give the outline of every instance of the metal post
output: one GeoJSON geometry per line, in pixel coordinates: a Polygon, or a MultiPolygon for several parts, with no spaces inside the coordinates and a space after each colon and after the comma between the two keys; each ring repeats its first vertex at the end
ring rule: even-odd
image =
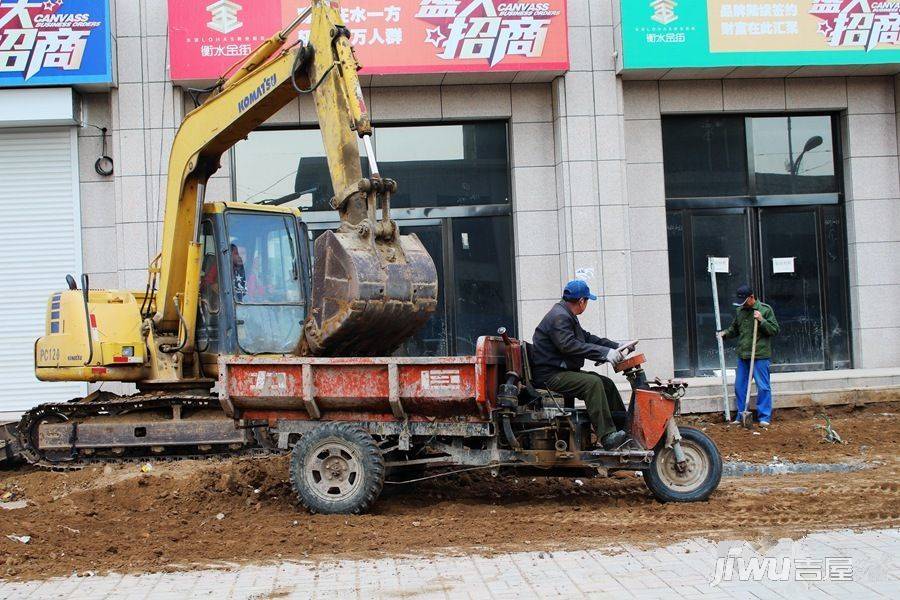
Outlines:
{"type": "MultiPolygon", "coordinates": [[[[725,362],[724,347],[722,338],[716,335],[722,380],[723,406],[723,412],[727,423],[731,420],[727,387],[727,378],[725,362]]],[[[708,257],[708,270],[710,274],[716,330],[717,334],[721,329],[721,322],[717,289],[717,282],[716,271],[713,257],[708,257]]]]}

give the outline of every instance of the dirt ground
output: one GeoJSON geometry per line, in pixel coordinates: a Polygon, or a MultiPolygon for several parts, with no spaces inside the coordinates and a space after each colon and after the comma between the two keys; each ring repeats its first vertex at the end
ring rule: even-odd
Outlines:
{"type": "Polygon", "coordinates": [[[574,549],[627,543],[653,545],[692,537],[768,539],[836,527],[900,527],[900,402],[828,409],[834,427],[848,444],[839,446],[824,443],[814,410],[780,411],[771,429],[749,431],[704,419],[691,419],[714,439],[726,460],[769,462],[775,456],[782,460],[828,462],[866,461],[870,468],[854,473],[726,478],[708,502],[697,504],[661,504],[653,500],[640,477],[575,480],[507,476],[495,479],[484,473],[467,474],[388,488],[371,514],[356,517],[310,515],[296,508],[288,482],[286,457],[157,463],[148,474],[134,464],[95,467],[67,474],[27,470],[0,472],[0,499],[28,501],[27,508],[0,511],[0,578],[35,579],[79,573],[128,572],[180,570],[234,562],[440,552],[574,549]],[[31,536],[26,545],[6,535],[31,536]]]}

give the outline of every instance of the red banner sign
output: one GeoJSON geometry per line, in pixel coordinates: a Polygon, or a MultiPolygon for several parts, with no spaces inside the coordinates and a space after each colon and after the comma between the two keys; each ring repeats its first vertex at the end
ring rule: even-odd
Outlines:
{"type": "MultiPolygon", "coordinates": [[[[503,0],[349,0],[341,4],[341,12],[362,67],[361,74],[395,74],[510,71],[565,71],[568,67],[568,57],[565,0],[542,2],[507,2],[503,0]]],[[[170,55],[171,75],[174,81],[212,80],[310,5],[308,0],[204,0],[192,2],[169,0],[170,55]]],[[[308,39],[308,25],[303,25],[296,31],[301,40],[308,39]]]]}

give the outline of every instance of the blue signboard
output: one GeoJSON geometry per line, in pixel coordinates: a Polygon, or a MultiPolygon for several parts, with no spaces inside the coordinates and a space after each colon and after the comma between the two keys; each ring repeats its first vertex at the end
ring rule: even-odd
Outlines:
{"type": "Polygon", "coordinates": [[[0,0],[0,87],[94,84],[108,84],[113,82],[109,0],[0,0]]]}

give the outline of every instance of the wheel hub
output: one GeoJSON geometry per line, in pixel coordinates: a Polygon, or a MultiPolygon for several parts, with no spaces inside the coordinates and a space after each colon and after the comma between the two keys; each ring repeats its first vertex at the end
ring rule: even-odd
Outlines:
{"type": "Polygon", "coordinates": [[[316,447],[309,455],[304,466],[304,475],[311,490],[317,495],[330,501],[340,500],[354,493],[361,483],[361,463],[353,448],[342,441],[328,440],[316,447]]]}
{"type": "Polygon", "coordinates": [[[673,451],[669,450],[663,460],[658,462],[658,474],[667,486],[680,492],[691,492],[702,484],[710,467],[704,452],[693,443],[683,439],[681,443],[684,453],[685,461],[677,462],[673,451]]]}

